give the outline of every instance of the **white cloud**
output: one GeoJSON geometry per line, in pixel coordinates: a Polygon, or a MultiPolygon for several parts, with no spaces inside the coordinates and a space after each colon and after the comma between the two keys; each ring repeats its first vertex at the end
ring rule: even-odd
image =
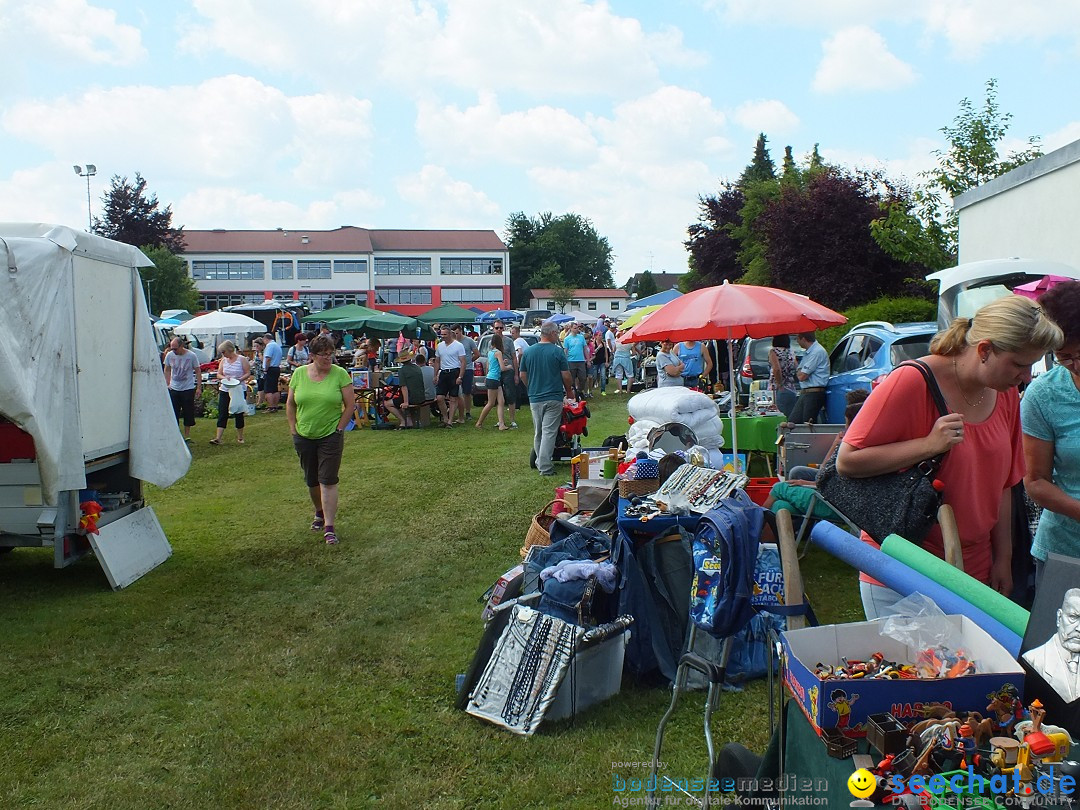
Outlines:
{"type": "Polygon", "coordinates": [[[736,108],[733,117],[740,126],[752,132],[764,132],[770,135],[781,135],[793,132],[798,128],[800,122],[798,116],[793,112],[781,101],[773,99],[761,99],[742,103],[736,108]]]}
{"type": "Polygon", "coordinates": [[[873,26],[888,23],[921,26],[925,35],[946,39],[955,58],[969,59],[979,56],[987,46],[997,43],[1033,41],[1040,42],[1063,36],[1074,44],[1080,39],[1080,6],[1073,0],[913,0],[905,3],[869,3],[864,0],[818,0],[810,4],[802,0],[703,0],[703,6],[731,24],[753,23],[772,27],[782,20],[786,25],[815,30],[832,30],[840,26],[873,26]]]}
{"type": "Polygon", "coordinates": [[[16,103],[0,119],[0,125],[11,135],[60,155],[91,156],[104,174],[132,174],[137,170],[148,176],[204,177],[217,181],[289,172],[299,186],[324,184],[330,178],[355,177],[358,168],[368,161],[372,135],[371,102],[332,95],[290,96],[253,78],[227,75],[192,86],[164,87],[130,86],[88,91],[78,97],[16,103]]]}
{"type": "Polygon", "coordinates": [[[528,165],[555,160],[577,163],[594,155],[597,147],[596,140],[585,123],[565,110],[549,106],[543,106],[503,114],[494,92],[481,93],[477,105],[462,109],[452,105],[440,106],[428,101],[419,103],[417,119],[417,133],[425,148],[433,155],[443,160],[456,159],[478,162],[497,162],[528,165]]]}
{"type": "Polygon", "coordinates": [[[864,26],[854,26],[840,30],[823,43],[824,55],[813,80],[813,88],[819,92],[830,93],[845,90],[892,90],[912,83],[916,77],[913,69],[890,52],[883,37],[871,28],[864,26]]]}
{"type": "Polygon", "coordinates": [[[83,0],[16,0],[16,2],[0,3],[0,23],[7,34],[0,33],[0,45],[19,48],[33,42],[33,59],[64,62],[79,61],[93,64],[127,67],[142,60],[147,56],[138,28],[118,22],[116,11],[91,5],[83,0]]]}
{"type": "Polygon", "coordinates": [[[723,135],[725,116],[714,107],[710,98],[694,91],[668,85],[653,92],[617,105],[612,119],[593,118],[590,123],[603,141],[627,160],[646,163],[667,162],[674,156],[690,156],[713,155],[728,151],[731,146],[723,135]]]}
{"type": "Polygon", "coordinates": [[[499,215],[499,207],[483,192],[476,189],[467,182],[453,178],[445,168],[427,163],[417,172],[398,178],[395,183],[399,196],[419,212],[418,221],[430,223],[424,227],[441,228],[490,228],[493,219],[499,215]]]}
{"type": "Polygon", "coordinates": [[[280,0],[263,0],[258,5],[227,0],[195,0],[195,8],[204,20],[188,25],[181,38],[181,47],[198,53],[221,51],[235,58],[277,70],[302,73],[339,87],[369,82],[378,75],[418,91],[440,83],[470,88],[515,89],[533,93],[585,92],[628,93],[659,84],[659,69],[662,64],[701,65],[705,58],[686,49],[679,31],[670,27],[647,33],[636,18],[616,15],[607,3],[581,0],[456,0],[439,13],[433,6],[398,0],[368,0],[343,4],[334,0],[315,0],[302,4],[280,0]]]}

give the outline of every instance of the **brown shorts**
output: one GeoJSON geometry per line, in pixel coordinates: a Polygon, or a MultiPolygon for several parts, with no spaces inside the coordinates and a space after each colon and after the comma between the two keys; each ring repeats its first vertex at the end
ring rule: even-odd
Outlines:
{"type": "Polygon", "coordinates": [[[327,436],[317,439],[308,439],[298,434],[293,436],[293,442],[304,473],[306,485],[311,488],[321,485],[335,485],[340,480],[338,476],[343,450],[344,434],[336,431],[327,436]]]}

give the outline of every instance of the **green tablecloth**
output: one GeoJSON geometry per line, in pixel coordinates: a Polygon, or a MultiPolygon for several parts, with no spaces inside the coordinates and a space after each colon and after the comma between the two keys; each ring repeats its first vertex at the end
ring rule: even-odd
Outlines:
{"type": "MultiPolygon", "coordinates": [[[[777,426],[786,419],[782,414],[776,416],[736,417],[736,424],[739,452],[751,451],[776,452],[777,426]]],[[[724,449],[731,450],[731,421],[729,417],[723,417],[723,427],[722,436],[724,449]]]]}

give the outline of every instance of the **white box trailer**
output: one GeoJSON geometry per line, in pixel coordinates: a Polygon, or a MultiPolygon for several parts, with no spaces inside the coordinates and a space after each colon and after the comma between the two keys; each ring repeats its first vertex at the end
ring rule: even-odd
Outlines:
{"type": "Polygon", "coordinates": [[[173,415],[137,268],[153,264],[135,247],[61,226],[0,222],[0,318],[5,336],[0,342],[0,550],[23,546],[53,547],[55,567],[64,567],[93,548],[113,588],[123,587],[167,558],[172,552],[156,518],[143,499],[143,481],[166,487],[186,474],[191,458],[173,415]],[[80,503],[92,501],[102,505],[96,536],[82,528],[80,503]]]}

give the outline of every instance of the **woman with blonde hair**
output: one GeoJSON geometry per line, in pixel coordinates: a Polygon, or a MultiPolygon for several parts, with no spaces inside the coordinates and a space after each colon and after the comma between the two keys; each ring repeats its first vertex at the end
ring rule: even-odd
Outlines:
{"type": "MultiPolygon", "coordinates": [[[[971,318],[958,318],[930,343],[931,354],[922,359],[935,378],[950,412],[940,416],[922,374],[916,368],[900,366],[875,388],[845,434],[836,462],[839,474],[854,478],[869,477],[904,470],[943,453],[943,460],[936,476],[942,486],[943,501],[953,507],[957,521],[965,572],[1002,593],[1011,592],[1011,489],[1024,475],[1017,385],[1030,381],[1030,365],[1062,343],[1062,332],[1033,302],[1020,296],[1008,296],[985,305],[971,318]]],[[[861,591],[867,619],[886,614],[899,595],[862,574],[861,591]]],[[[945,557],[940,529],[934,525],[922,545],[938,557],[945,557]]]]}
{"type": "MultiPolygon", "coordinates": [[[[231,341],[225,340],[217,347],[221,358],[218,365],[219,394],[217,427],[215,438],[210,440],[211,444],[220,445],[230,414],[231,390],[238,385],[243,387],[252,376],[251,366],[247,358],[237,352],[235,344],[231,341]]],[[[234,414],[238,444],[244,444],[245,408],[234,414]]]]}

